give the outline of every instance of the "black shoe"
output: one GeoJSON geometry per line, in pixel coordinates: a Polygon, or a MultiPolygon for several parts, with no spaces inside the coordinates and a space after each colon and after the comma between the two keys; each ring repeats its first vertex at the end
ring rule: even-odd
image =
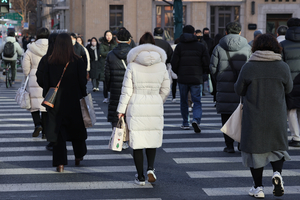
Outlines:
{"type": "Polygon", "coordinates": [[[42,133],[42,139],[46,139],[46,137],[44,133],[42,133]]]}
{"type": "Polygon", "coordinates": [[[34,131],[32,135],[32,137],[38,137],[40,132],[41,130],[42,132],[42,126],[40,125],[38,126],[36,126],[34,131]]]}
{"type": "Polygon", "coordinates": [[[229,153],[235,153],[235,152],[234,148],[225,147],[223,151],[229,153]]]}
{"type": "Polygon", "coordinates": [[[296,141],[292,139],[293,140],[289,141],[289,146],[296,147],[300,147],[300,141],[296,141]]]}
{"type": "Polygon", "coordinates": [[[238,150],[241,151],[240,147],[240,143],[238,143],[238,150]]]}
{"type": "Polygon", "coordinates": [[[201,131],[199,124],[197,122],[193,121],[192,124],[192,125],[194,129],[195,134],[196,133],[200,133],[201,131]]]}
{"type": "Polygon", "coordinates": [[[53,151],[54,142],[50,142],[47,146],[46,144],[46,149],[49,151],[53,151]]]}

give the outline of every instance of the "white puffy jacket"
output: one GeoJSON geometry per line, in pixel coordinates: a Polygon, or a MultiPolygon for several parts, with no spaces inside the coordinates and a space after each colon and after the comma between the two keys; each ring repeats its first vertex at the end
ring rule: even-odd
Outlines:
{"type": "Polygon", "coordinates": [[[164,116],[163,118],[164,111],[163,104],[169,94],[170,88],[170,82],[168,72],[166,69],[165,61],[167,56],[164,50],[152,44],[144,44],[136,47],[129,51],[127,58],[128,65],[124,77],[121,96],[120,97],[119,104],[117,110],[118,113],[126,113],[126,120],[129,131],[129,144],[133,149],[154,148],[159,148],[162,144],[164,121],[164,116]]]}
{"type": "Polygon", "coordinates": [[[44,98],[42,96],[43,89],[38,85],[36,75],[37,68],[40,61],[42,57],[46,54],[48,47],[48,39],[40,39],[30,44],[28,44],[28,48],[24,55],[24,57],[22,62],[23,74],[26,76],[30,75],[29,76],[29,81],[27,86],[27,90],[30,94],[31,103],[31,107],[30,112],[39,111],[46,111],[45,107],[41,106],[41,104],[44,98]]]}

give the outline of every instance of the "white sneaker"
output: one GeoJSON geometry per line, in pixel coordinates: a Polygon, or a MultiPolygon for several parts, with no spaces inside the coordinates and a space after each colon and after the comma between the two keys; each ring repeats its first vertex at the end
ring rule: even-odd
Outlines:
{"type": "Polygon", "coordinates": [[[188,108],[189,112],[192,112],[193,109],[194,108],[190,107],[188,108]]]}
{"type": "Polygon", "coordinates": [[[154,170],[148,170],[147,173],[148,178],[148,182],[155,182],[157,178],[156,177],[155,172],[154,174],[154,170]]]}
{"type": "Polygon", "coordinates": [[[96,88],[96,91],[99,91],[99,88],[96,88]]]}
{"type": "Polygon", "coordinates": [[[172,99],[172,102],[175,103],[176,103],[176,98],[172,99]]]}
{"type": "Polygon", "coordinates": [[[282,196],[284,193],[284,189],[282,177],[280,173],[276,171],[276,172],[273,173],[272,181],[273,187],[273,195],[276,196],[282,196]]]}
{"type": "Polygon", "coordinates": [[[265,197],[263,189],[263,187],[259,187],[255,188],[254,187],[253,185],[249,192],[249,195],[256,198],[261,198],[261,199],[265,197]]]}
{"type": "Polygon", "coordinates": [[[129,148],[128,142],[123,142],[122,149],[124,149],[124,150],[129,148]]]}
{"type": "Polygon", "coordinates": [[[96,88],[93,88],[93,92],[97,91],[96,88]]]}
{"type": "Polygon", "coordinates": [[[184,130],[189,130],[190,128],[190,126],[186,126],[182,125],[181,126],[180,128],[184,130]]]}
{"type": "Polygon", "coordinates": [[[105,98],[103,101],[103,103],[108,103],[109,102],[108,98],[105,98]]]}

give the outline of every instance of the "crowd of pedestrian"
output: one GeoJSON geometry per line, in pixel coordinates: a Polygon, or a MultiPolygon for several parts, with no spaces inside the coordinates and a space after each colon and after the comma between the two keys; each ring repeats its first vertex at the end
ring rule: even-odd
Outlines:
{"type": "MultiPolygon", "coordinates": [[[[286,26],[279,26],[277,30],[277,38],[270,34],[264,34],[259,30],[254,31],[254,40],[249,42],[240,35],[242,30],[241,23],[231,22],[226,25],[225,35],[218,34],[212,39],[208,28],[201,30],[189,25],[183,26],[183,32],[172,46],[164,40],[164,30],[160,27],[154,28],[153,35],[147,31],[139,40],[138,46],[134,41],[129,31],[123,26],[117,31],[106,30],[101,38],[92,37],[85,48],[81,37],[73,33],[51,33],[45,28],[38,29],[35,42],[30,43],[24,38],[26,49],[22,65],[24,75],[30,77],[27,90],[30,94],[31,102],[30,110],[35,127],[32,136],[37,138],[42,130],[42,137],[50,142],[45,148],[53,152],[53,165],[59,172],[63,172],[64,166],[68,164],[66,146],[66,141],[72,141],[75,158],[75,165],[79,166],[87,152],[86,140],[87,132],[82,118],[79,100],[87,94],[87,81],[92,80],[92,91],[99,92],[99,82],[103,84],[103,102],[108,104],[108,112],[107,119],[114,129],[121,117],[125,117],[129,133],[129,143],[124,143],[123,148],[132,147],[133,157],[137,172],[135,183],[144,186],[146,180],[143,167],[143,148],[146,154],[148,182],[154,182],[156,178],[154,165],[156,149],[162,146],[164,119],[163,105],[172,89],[172,103],[176,102],[177,83],[179,88],[182,122],[181,129],[188,130],[191,124],[195,133],[201,133],[202,104],[201,99],[204,94],[205,82],[211,77],[215,105],[217,113],[221,114],[222,126],[226,123],[236,109],[239,103],[243,102],[243,111],[241,140],[237,148],[241,152],[243,166],[250,168],[254,183],[248,194],[257,198],[265,198],[262,180],[264,166],[271,162],[273,170],[272,182],[274,196],[280,196],[284,194],[282,175],[283,162],[291,159],[287,151],[289,146],[300,147],[300,56],[300,19],[291,17],[286,26]],[[57,93],[55,108],[40,106],[50,87],[55,87],[60,80],[60,87],[57,93]],[[288,142],[287,133],[287,120],[293,139],[288,142]],[[194,112],[191,120],[190,111],[194,112]]],[[[17,54],[22,55],[23,51],[14,40],[13,33],[9,33],[6,42],[14,42],[15,54],[11,59],[2,56],[5,62],[15,62],[17,54]]],[[[223,151],[227,153],[235,153],[234,140],[224,133],[225,147],[223,151]]],[[[0,48],[1,54],[5,49],[5,43],[0,48]]]]}

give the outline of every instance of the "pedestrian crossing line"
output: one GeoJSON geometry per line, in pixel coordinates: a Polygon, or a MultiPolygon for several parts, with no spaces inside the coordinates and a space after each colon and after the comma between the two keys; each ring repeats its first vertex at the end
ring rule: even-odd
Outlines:
{"type": "MultiPolygon", "coordinates": [[[[7,122],[22,121],[28,121],[33,122],[33,120],[31,116],[32,115],[28,115],[28,117],[24,118],[26,117],[22,118],[9,118],[1,119],[1,122],[7,122]]],[[[104,117],[96,117],[96,119],[102,120],[106,120],[108,118],[104,117]]]]}
{"type": "MultiPolygon", "coordinates": [[[[23,138],[17,137],[19,138],[0,138],[0,143],[9,142],[45,142],[46,140],[36,137],[35,139],[34,137],[28,138],[23,138]]],[[[87,139],[87,141],[91,141],[94,140],[92,141],[107,140],[107,142],[110,138],[110,136],[89,136],[87,139]]]]}
{"type": "MultiPolygon", "coordinates": [[[[209,126],[213,126],[222,127],[222,123],[201,123],[200,126],[202,127],[209,126]]],[[[166,124],[165,122],[164,126],[167,127],[179,127],[183,124],[166,124]]],[[[1,124],[0,126],[1,128],[1,124]]]]}
{"type": "MultiPolygon", "coordinates": [[[[193,158],[173,158],[174,161],[178,164],[195,164],[195,163],[199,164],[216,163],[229,163],[242,162],[242,158],[240,157],[204,157],[195,157],[193,158]]],[[[300,161],[300,156],[290,156],[292,161],[300,161]]]]}
{"type": "Polygon", "coordinates": [[[127,198],[125,199],[88,199],[91,200],[163,200],[160,198],[137,198],[131,199],[127,198]]]}
{"type": "MultiPolygon", "coordinates": [[[[136,172],[136,169],[134,165],[130,166],[100,166],[86,167],[82,166],[78,167],[69,167],[67,166],[64,170],[64,174],[83,173],[105,173],[126,172],[136,172]]],[[[50,167],[52,168],[12,168],[4,169],[6,168],[1,168],[0,172],[0,176],[3,175],[23,175],[44,174],[57,174],[57,173],[54,167],[50,167]]]]}
{"type": "MultiPolygon", "coordinates": [[[[14,156],[0,157],[0,162],[18,162],[39,161],[52,161],[52,155],[43,156],[37,155],[35,156],[14,156]]],[[[131,154],[101,154],[99,155],[86,155],[84,156],[84,160],[102,160],[123,159],[131,159],[133,158],[131,154]]],[[[75,159],[74,155],[68,155],[68,160],[73,160],[75,159]]]]}
{"type": "MultiPolygon", "coordinates": [[[[163,150],[167,153],[177,153],[198,152],[222,152],[224,148],[225,147],[188,147],[186,148],[163,148],[163,150]]],[[[299,150],[299,147],[289,147],[289,150],[299,150]]],[[[237,147],[236,149],[235,147],[235,151],[238,151],[237,147]]],[[[163,143],[166,144],[166,142],[163,143]]],[[[223,141],[224,143],[224,140],[223,141]]]]}
{"type": "MultiPolygon", "coordinates": [[[[208,120],[212,121],[216,120],[217,121],[221,121],[221,118],[219,117],[208,117],[206,118],[201,118],[201,121],[208,121],[208,120]]],[[[182,122],[184,120],[181,118],[164,118],[164,121],[178,121],[182,122]]]]}
{"type": "MultiPolygon", "coordinates": [[[[0,114],[0,117],[4,117],[17,116],[24,116],[31,117],[31,113],[29,112],[25,113],[10,113],[0,114]]],[[[1,121],[3,120],[2,118],[1,121]]]]}
{"type": "MultiPolygon", "coordinates": [[[[0,128],[3,127],[7,127],[11,128],[18,127],[31,127],[35,126],[33,124],[33,122],[31,123],[21,123],[23,124],[17,123],[1,124],[0,123],[0,128]]],[[[109,122],[96,122],[94,126],[100,126],[107,125],[111,125],[111,123],[109,122]]]]}
{"type": "MultiPolygon", "coordinates": [[[[180,111],[180,107],[169,108],[168,106],[168,108],[164,108],[164,111],[180,111]]],[[[202,108],[202,111],[213,110],[215,111],[217,109],[213,108],[202,108]]],[[[192,112],[191,110],[190,113],[192,112]]]]}
{"type": "MultiPolygon", "coordinates": [[[[10,112],[15,111],[19,111],[17,112],[22,111],[30,112],[28,110],[20,108],[21,107],[18,105],[14,105],[16,106],[0,106],[0,112],[4,112],[5,110],[5,112],[10,111],[10,112]],[[8,109],[9,108],[18,108],[20,109],[8,109]],[[7,109],[3,109],[3,108],[7,108],[7,109]]],[[[101,110],[101,108],[96,106],[95,105],[94,110],[101,110]]]]}
{"type": "MultiPolygon", "coordinates": [[[[252,187],[250,186],[248,187],[238,187],[220,188],[202,188],[203,191],[209,196],[244,196],[248,195],[249,189],[252,187]]],[[[300,194],[300,189],[299,191],[300,185],[296,186],[284,186],[284,193],[285,195],[296,194],[300,194]]],[[[273,196],[273,187],[264,187],[264,194],[267,195],[273,196]]],[[[270,183],[271,185],[271,180],[270,183]]]]}
{"type": "Polygon", "coordinates": [[[222,137],[217,137],[213,138],[185,138],[167,139],[163,139],[163,143],[186,143],[203,142],[224,142],[224,138],[222,137]]]}
{"type": "MultiPolygon", "coordinates": [[[[169,116],[181,116],[181,114],[182,113],[178,112],[167,113],[165,111],[164,116],[164,117],[169,116]]],[[[203,112],[202,114],[202,118],[207,115],[211,115],[220,116],[217,112],[203,112]]],[[[193,112],[188,113],[191,115],[189,116],[193,116],[193,112]]]]}
{"type": "MultiPolygon", "coordinates": [[[[92,182],[73,182],[41,183],[32,183],[10,184],[0,184],[0,192],[19,192],[36,191],[40,192],[41,191],[53,191],[57,190],[59,191],[74,190],[78,191],[79,190],[91,190],[108,189],[112,190],[121,189],[138,189],[153,188],[153,187],[150,183],[146,182],[146,185],[142,186],[139,186],[132,181],[127,181],[129,182],[123,181],[94,181],[92,182]]],[[[63,174],[62,172],[60,175],[63,174]]]]}
{"type": "MultiPolygon", "coordinates": [[[[234,170],[232,171],[187,171],[187,175],[188,174],[190,178],[233,178],[248,177],[252,177],[250,170],[234,170]]],[[[300,169],[283,169],[282,175],[284,176],[282,177],[293,176],[300,176],[300,169]]],[[[264,170],[264,177],[272,177],[273,175],[273,171],[271,170],[264,170]]]]}
{"type": "MultiPolygon", "coordinates": [[[[5,152],[22,152],[35,151],[33,152],[40,151],[46,151],[46,150],[45,146],[27,146],[25,147],[0,147],[0,153],[5,152]]],[[[108,144],[106,145],[87,145],[87,150],[103,150],[108,149],[108,144]]],[[[69,145],[67,146],[67,150],[71,151],[73,146],[69,145]]]]}

